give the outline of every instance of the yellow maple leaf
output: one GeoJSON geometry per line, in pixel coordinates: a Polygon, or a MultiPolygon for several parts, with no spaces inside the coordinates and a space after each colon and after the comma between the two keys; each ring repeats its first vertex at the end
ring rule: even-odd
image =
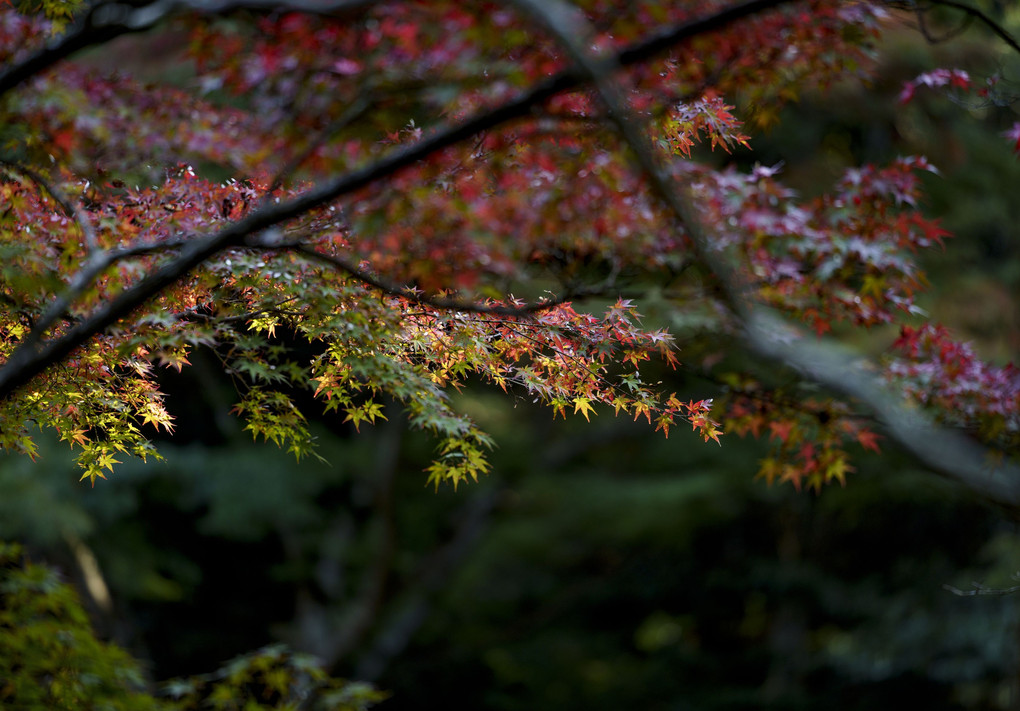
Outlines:
{"type": "Polygon", "coordinates": [[[573,399],[575,406],[574,414],[581,412],[585,419],[590,422],[589,413],[597,414],[591,404],[590,399],[582,397],[577,397],[573,399]]]}

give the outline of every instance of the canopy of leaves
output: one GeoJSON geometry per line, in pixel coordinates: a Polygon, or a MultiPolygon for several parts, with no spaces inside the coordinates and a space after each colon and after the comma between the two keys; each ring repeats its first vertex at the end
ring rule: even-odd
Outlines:
{"type": "MultiPolygon", "coordinates": [[[[354,427],[388,418],[382,403],[393,400],[439,441],[430,482],[473,480],[488,470],[489,436],[451,405],[450,393],[473,379],[587,419],[605,409],[646,421],[667,434],[679,423],[716,442],[724,431],[769,435],[777,444],[760,475],[811,487],[846,479],[851,445],[877,447],[873,428],[848,402],[821,397],[790,405],[754,372],[710,359],[681,367],[726,382],[727,400],[679,399],[648,374],[655,360],[678,367],[677,330],[685,347],[742,338],[752,308],[768,307],[816,331],[919,322],[918,294],[927,283],[915,255],[941,243],[947,232],[920,210],[920,175],[935,169],[922,157],[850,169],[827,190],[807,198],[783,184],[780,167],[719,165],[730,151],[753,149],[752,130],[775,123],[783,106],[804,92],[870,73],[873,43],[892,18],[882,6],[865,2],[638,3],[586,2],[544,21],[527,3],[212,3],[189,2],[7,7],[0,30],[1,170],[0,447],[33,455],[33,425],[53,429],[78,452],[84,479],[102,477],[124,458],[153,456],[152,434],[173,429],[157,376],[159,367],[185,368],[197,347],[211,350],[236,383],[236,413],[250,432],[305,457],[315,446],[294,393],[305,390],[354,427]],[[187,71],[152,85],[120,72],[114,62],[78,50],[154,26],[148,37],[187,71]],[[563,39],[583,31],[597,56],[623,66],[612,78],[624,103],[607,103],[605,79],[589,87],[563,39]],[[697,329],[676,327],[699,313],[697,329]],[[619,127],[637,120],[641,135],[619,127]]],[[[907,398],[953,409],[952,397],[918,398],[933,377],[942,393],[957,392],[976,373],[966,421],[993,449],[1010,450],[1020,433],[1017,371],[976,363],[969,371],[929,367],[930,350],[902,341],[888,375],[907,398]]],[[[967,85],[961,74],[921,78],[907,88],[967,85]]]]}

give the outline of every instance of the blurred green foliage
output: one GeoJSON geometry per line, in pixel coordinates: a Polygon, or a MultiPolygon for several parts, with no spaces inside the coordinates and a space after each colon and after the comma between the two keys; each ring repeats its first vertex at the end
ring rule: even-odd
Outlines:
{"type": "MultiPolygon", "coordinates": [[[[184,698],[210,698],[204,669],[275,638],[306,647],[318,639],[300,626],[296,612],[311,596],[321,607],[321,629],[338,633],[383,559],[387,567],[388,587],[359,642],[333,661],[333,671],[356,679],[368,675],[393,694],[382,708],[588,709],[765,708],[874,708],[907,692],[933,709],[1004,708],[1017,658],[1017,601],[1011,597],[957,597],[942,589],[945,582],[966,590],[972,579],[1005,587],[1020,564],[1020,543],[1013,523],[889,453],[863,460],[847,488],[829,488],[816,497],[756,482],[749,476],[761,446],[736,439],[718,451],[678,432],[670,441],[648,440],[635,425],[606,419],[589,426],[546,426],[548,413],[519,408],[496,411],[487,403],[493,421],[502,421],[499,472],[479,486],[436,492],[422,484],[429,443],[406,433],[399,443],[390,514],[381,514],[379,469],[391,436],[376,429],[350,438],[319,431],[331,465],[298,466],[275,449],[244,443],[167,450],[168,465],[130,467],[108,482],[75,492],[91,531],[86,536],[114,593],[123,638],[153,661],[155,677],[199,675],[200,685],[171,687],[184,698]],[[431,583],[427,578],[465,526],[465,512],[487,495],[493,502],[463,556],[431,583]],[[383,553],[385,516],[397,529],[394,554],[383,553]],[[336,562],[336,579],[322,572],[336,562]]],[[[42,501],[61,502],[60,490],[77,475],[50,450],[35,480],[42,501]]],[[[273,689],[270,671],[288,658],[270,648],[269,657],[242,673],[220,672],[239,690],[253,674],[273,689]]],[[[39,538],[31,545],[57,560],[62,542],[39,538]]],[[[7,459],[0,468],[0,488],[18,472],[7,459]]]]}
{"type": "Polygon", "coordinates": [[[150,693],[141,665],[120,647],[97,640],[90,620],[73,587],[61,581],[53,568],[31,562],[19,544],[0,543],[0,639],[3,643],[0,659],[0,704],[3,708],[81,711],[158,711],[163,710],[256,711],[263,710],[365,711],[387,696],[365,683],[352,683],[330,677],[311,656],[291,653],[278,645],[235,658],[215,673],[168,681],[157,697],[150,693]]]}
{"type": "Polygon", "coordinates": [[[73,588],[61,582],[53,570],[25,560],[21,547],[15,544],[0,544],[0,639],[3,651],[0,655],[0,704],[5,708],[25,709],[139,711],[166,708],[145,691],[144,678],[138,663],[118,647],[100,642],[93,634],[90,621],[73,588]]]}
{"type": "Polygon", "coordinates": [[[68,25],[86,6],[86,0],[13,0],[12,4],[18,11],[28,15],[42,13],[52,22],[51,31],[54,35],[64,31],[68,25]]]}
{"type": "Polygon", "coordinates": [[[311,656],[292,653],[280,646],[271,646],[234,659],[214,674],[171,681],[164,685],[164,690],[173,707],[182,711],[258,711],[274,709],[290,711],[366,711],[388,696],[368,684],[347,682],[329,677],[311,656]]]}

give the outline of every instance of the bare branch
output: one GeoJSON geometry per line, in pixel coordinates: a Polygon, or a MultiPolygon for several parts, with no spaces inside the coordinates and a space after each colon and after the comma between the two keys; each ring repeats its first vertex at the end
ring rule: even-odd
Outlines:
{"type": "Polygon", "coordinates": [[[923,8],[919,6],[915,10],[918,22],[917,26],[919,31],[930,44],[937,44],[945,42],[958,36],[967,30],[971,25],[974,19],[974,15],[965,15],[960,24],[938,36],[934,35],[928,26],[925,13],[932,8],[923,8]]]}
{"type": "MultiPolygon", "coordinates": [[[[242,240],[247,233],[246,228],[252,220],[242,220],[222,232],[200,239],[188,241],[180,256],[121,293],[105,306],[76,324],[57,339],[46,342],[40,341],[41,331],[38,326],[15,350],[0,369],[0,399],[5,399],[36,375],[62,360],[90,339],[175,283],[186,274],[220,251],[242,240]]],[[[55,303],[47,313],[50,318],[59,309],[55,303]]],[[[75,284],[83,282],[83,278],[76,277],[75,284]]],[[[92,272],[86,268],[85,276],[92,272]]]]}
{"type": "Polygon", "coordinates": [[[399,470],[399,458],[401,443],[406,425],[402,417],[394,416],[379,427],[378,452],[372,465],[375,475],[375,519],[380,529],[371,563],[363,578],[360,590],[354,599],[344,600],[345,615],[343,620],[332,632],[328,650],[324,650],[327,663],[332,664],[348,655],[354,649],[362,645],[365,638],[377,621],[387,599],[392,575],[393,561],[398,549],[398,533],[394,507],[394,482],[399,470]]]}
{"type": "MultiPolygon", "coordinates": [[[[928,4],[932,6],[941,6],[956,9],[979,21],[1004,42],[1015,52],[1020,54],[1020,42],[1015,38],[998,22],[980,9],[956,0],[928,0],[928,4]]],[[[895,2],[890,4],[897,5],[919,11],[923,10],[912,0],[908,0],[904,2],[895,2]]]]}
{"type": "Polygon", "coordinates": [[[795,335],[787,325],[757,308],[744,322],[746,339],[751,348],[760,355],[791,368],[830,390],[853,398],[875,413],[887,435],[931,470],[961,483],[993,501],[1015,505],[1020,503],[1020,467],[1006,462],[994,465],[995,455],[958,431],[936,425],[916,408],[909,407],[900,399],[889,394],[888,388],[858,356],[833,344],[795,335]]]}
{"type": "Polygon", "coordinates": [[[356,678],[372,681],[382,675],[389,663],[405,649],[415,633],[426,620],[435,595],[456,571],[457,566],[470,551],[487,527],[491,513],[497,504],[502,491],[496,487],[489,487],[475,494],[466,505],[452,537],[440,547],[431,552],[419,567],[419,572],[397,600],[393,610],[382,623],[381,628],[359,658],[356,669],[356,678]]]}
{"type": "Polygon", "coordinates": [[[701,223],[690,195],[670,178],[660,166],[650,141],[632,116],[623,94],[610,75],[621,66],[620,60],[627,52],[616,55],[592,55],[587,37],[592,36],[592,29],[577,9],[561,0],[509,0],[509,4],[519,7],[538,19],[565,47],[585,78],[591,81],[624,142],[631,150],[640,170],[646,175],[656,196],[664,202],[688,231],[696,256],[721,281],[723,301],[738,316],[742,316],[746,309],[744,294],[748,291],[727,262],[712,251],[706,238],[699,234],[701,223]]]}
{"type": "Polygon", "coordinates": [[[163,19],[172,11],[174,3],[167,0],[158,1],[142,7],[135,7],[125,4],[109,2],[98,3],[70,30],[30,56],[0,73],[0,96],[65,59],[85,48],[104,43],[121,35],[148,29],[163,19]]]}
{"type": "Polygon", "coordinates": [[[190,244],[186,239],[149,243],[140,243],[123,248],[104,251],[94,251],[83,267],[74,277],[64,292],[58,295],[35,324],[32,330],[25,338],[23,345],[39,343],[47,331],[66,314],[75,301],[93,285],[96,279],[104,273],[110,266],[127,259],[163,251],[169,251],[190,244]]]}

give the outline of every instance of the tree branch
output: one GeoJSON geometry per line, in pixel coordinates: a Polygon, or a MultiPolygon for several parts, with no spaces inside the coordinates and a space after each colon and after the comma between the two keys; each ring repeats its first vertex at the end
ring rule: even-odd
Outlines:
{"type": "Polygon", "coordinates": [[[384,293],[404,298],[416,304],[440,310],[523,318],[530,317],[537,313],[551,309],[578,298],[603,295],[614,284],[611,278],[600,284],[587,287],[578,287],[571,289],[562,297],[516,306],[508,306],[484,304],[476,302],[431,296],[416,290],[396,284],[357,266],[343,257],[324,253],[301,244],[268,246],[272,249],[289,249],[312,260],[327,264],[384,293]]]}
{"type": "Polygon", "coordinates": [[[917,16],[918,30],[930,44],[937,44],[945,42],[960,35],[968,29],[974,20],[974,15],[965,15],[959,25],[945,32],[941,36],[936,36],[931,32],[924,14],[931,8],[917,7],[915,11],[917,16]]]}
{"type": "Polygon", "coordinates": [[[365,114],[371,106],[372,102],[368,96],[362,95],[356,98],[339,118],[317,134],[302,151],[281,168],[277,172],[266,192],[267,196],[271,194],[283,185],[284,181],[312,156],[326,142],[365,114]]]}
{"type": "Polygon", "coordinates": [[[333,629],[328,647],[324,652],[324,661],[331,666],[363,644],[365,638],[377,621],[387,599],[394,559],[398,548],[398,536],[394,506],[394,484],[399,468],[399,455],[406,423],[400,410],[391,401],[387,410],[396,411],[380,428],[377,452],[373,465],[375,475],[375,522],[380,528],[371,564],[365,573],[356,598],[343,601],[345,615],[342,622],[333,629]]]}
{"type": "MultiPolygon", "coordinates": [[[[0,96],[26,81],[85,48],[106,42],[120,35],[147,30],[168,17],[176,10],[188,10],[206,14],[218,14],[241,9],[273,10],[328,14],[371,6],[376,0],[205,0],[157,0],[151,3],[139,6],[124,2],[101,2],[95,5],[74,28],[31,56],[0,73],[0,96]]],[[[720,29],[738,20],[793,1],[789,0],[749,0],[701,18],[669,27],[621,51],[617,57],[618,62],[625,66],[644,61],[691,37],[720,29]]],[[[558,93],[578,86],[581,82],[569,71],[552,76],[534,88],[535,96],[529,101],[528,94],[522,95],[526,109],[558,93]]]]}
{"type": "Polygon", "coordinates": [[[788,325],[756,308],[744,321],[746,341],[753,350],[763,357],[791,368],[831,391],[853,398],[875,413],[886,435],[932,471],[959,482],[993,501],[1014,506],[1020,504],[1020,467],[1006,462],[994,465],[995,456],[988,450],[959,432],[933,423],[930,418],[887,392],[889,386],[879,379],[860,357],[834,344],[795,335],[788,325]]]}
{"type": "MultiPolygon", "coordinates": [[[[438,130],[414,144],[394,152],[374,163],[324,182],[289,201],[263,206],[218,232],[191,240],[177,259],[165,265],[119,295],[57,339],[45,343],[23,342],[0,369],[0,401],[10,397],[15,390],[49,367],[61,361],[91,338],[123,318],[216,254],[226,249],[242,245],[246,237],[257,234],[399,172],[439,151],[455,145],[480,133],[527,115],[533,107],[558,94],[581,86],[588,80],[585,74],[572,69],[551,76],[499,106],[479,111],[467,119],[438,130]]],[[[623,50],[612,58],[617,64],[634,64],[648,59],[680,42],[701,34],[720,29],[736,21],[792,1],[788,0],[750,0],[704,17],[671,27],[623,50]]],[[[44,50],[42,58],[29,60],[0,75],[0,94],[89,44],[94,37],[85,30],[78,30],[51,49],[44,50]]],[[[87,17],[92,18],[100,8],[121,8],[122,22],[101,26],[116,29],[118,34],[150,26],[169,13],[158,8],[174,5],[166,0],[140,8],[107,3],[96,7],[87,17]]],[[[85,28],[99,20],[86,18],[85,28]]]]}
{"type": "MultiPolygon", "coordinates": [[[[958,10],[979,21],[1003,41],[1015,52],[1020,54],[1020,42],[1015,38],[999,23],[980,9],[955,0],[928,0],[929,5],[948,7],[958,10]]],[[[890,3],[920,12],[921,8],[914,2],[909,0],[904,3],[890,3]]]]}
{"type": "Polygon", "coordinates": [[[993,470],[990,452],[957,432],[934,424],[927,417],[886,392],[886,385],[860,366],[859,362],[834,345],[802,337],[794,329],[751,301],[749,288],[721,253],[712,249],[707,232],[696,211],[688,191],[666,175],[656,160],[654,150],[629,110],[611,74],[616,67],[613,57],[593,56],[585,38],[591,34],[586,21],[575,8],[559,0],[507,0],[540,20],[569,52],[574,62],[592,81],[609,114],[657,196],[672,210],[686,229],[699,259],[719,281],[723,299],[742,327],[745,342],[756,353],[797,372],[831,390],[856,399],[875,412],[884,425],[887,435],[933,471],[962,483],[994,501],[1011,505],[1020,504],[1020,467],[1004,462],[993,470]]]}
{"type": "Polygon", "coordinates": [[[121,35],[148,29],[167,16],[173,8],[173,3],[166,0],[161,0],[140,8],[124,4],[108,2],[96,3],[73,28],[30,56],[0,73],[0,97],[30,78],[38,75],[84,48],[104,43],[121,35]]]}
{"type": "Polygon", "coordinates": [[[381,676],[391,660],[404,651],[415,633],[426,620],[433,598],[455,572],[458,565],[485,531],[492,511],[498,502],[501,492],[498,487],[489,487],[475,494],[468,502],[452,537],[428,556],[419,567],[417,579],[408,584],[372,641],[358,659],[355,678],[371,681],[381,676]]]}
{"type": "Polygon", "coordinates": [[[989,588],[978,582],[974,582],[972,590],[962,590],[947,584],[943,584],[942,588],[958,596],[1005,596],[1014,594],[1020,591],[1020,585],[1006,588],[989,588]]]}
{"type": "Polygon", "coordinates": [[[65,291],[58,295],[36,322],[19,347],[33,347],[40,343],[48,330],[60,319],[65,316],[73,302],[92,286],[96,279],[111,266],[126,259],[162,251],[176,249],[191,244],[186,240],[172,240],[167,242],[140,243],[122,248],[103,251],[94,251],[83,267],[73,278],[65,291]]]}

